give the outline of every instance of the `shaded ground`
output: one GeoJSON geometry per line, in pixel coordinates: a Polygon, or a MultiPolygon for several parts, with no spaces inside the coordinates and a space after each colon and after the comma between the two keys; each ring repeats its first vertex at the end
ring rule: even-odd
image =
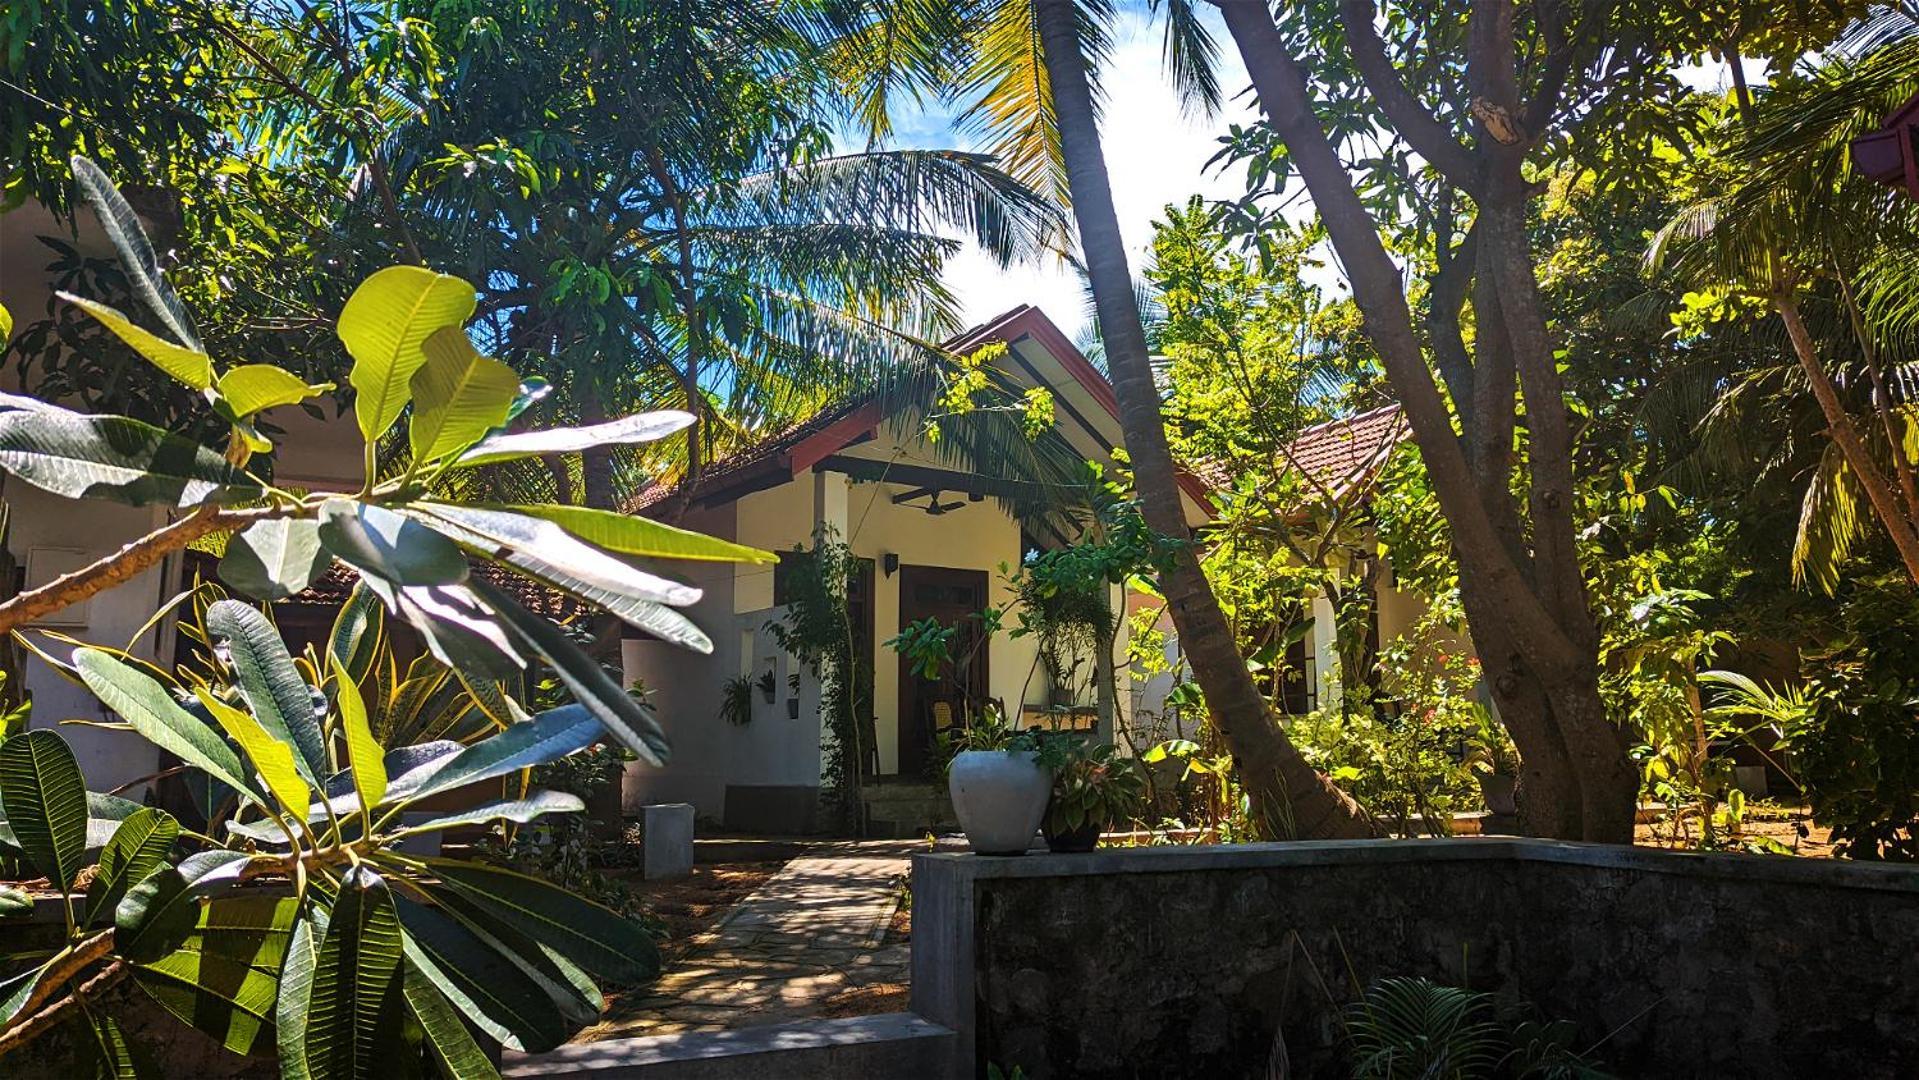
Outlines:
{"type": "Polygon", "coordinates": [[[576,1041],[717,1030],[782,1023],[824,1015],[829,1002],[838,1001],[834,1015],[854,1015],[891,1006],[857,1007],[853,1000],[891,1000],[884,994],[856,993],[883,986],[904,987],[911,957],[904,937],[894,940],[893,925],[911,852],[925,845],[910,841],[871,841],[834,846],[791,860],[780,872],[765,880],[712,927],[691,937],[673,956],[661,978],[645,992],[611,1000],[601,1022],[581,1033],[576,1041]]]}
{"type": "Polygon", "coordinates": [[[621,875],[632,889],[646,899],[650,912],[666,926],[666,938],[661,944],[662,958],[669,964],[689,947],[693,941],[716,925],[732,907],[777,874],[785,866],[783,861],[696,865],[687,877],[649,882],[634,875],[621,875]]]}
{"type": "MultiPolygon", "coordinates": [[[[1741,837],[1728,841],[1736,850],[1740,839],[1774,842],[1799,857],[1834,858],[1829,829],[1812,823],[1809,812],[1800,807],[1781,810],[1769,809],[1749,812],[1741,830],[1741,837]]],[[[1687,849],[1697,847],[1698,824],[1692,823],[1676,827],[1664,821],[1638,825],[1635,831],[1635,844],[1642,846],[1687,849]]]]}

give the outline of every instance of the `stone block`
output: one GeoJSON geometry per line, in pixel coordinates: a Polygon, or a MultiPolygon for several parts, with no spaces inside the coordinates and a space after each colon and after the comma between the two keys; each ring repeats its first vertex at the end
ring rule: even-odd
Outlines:
{"type": "Polygon", "coordinates": [[[680,877],[690,873],[694,859],[694,806],[686,803],[644,805],[641,812],[643,840],[642,875],[648,880],[680,877]]]}

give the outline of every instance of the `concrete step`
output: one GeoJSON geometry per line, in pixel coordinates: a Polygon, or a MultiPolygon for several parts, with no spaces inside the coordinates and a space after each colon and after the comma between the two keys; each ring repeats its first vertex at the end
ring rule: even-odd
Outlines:
{"type": "Polygon", "coordinates": [[[892,1077],[940,1080],[953,1076],[957,1048],[955,1032],[907,1012],[841,1019],[813,1019],[787,1024],[571,1044],[539,1056],[505,1052],[501,1074],[509,1080],[569,1077],[591,1074],[596,1080],[768,1080],[774,1078],[892,1077]]]}

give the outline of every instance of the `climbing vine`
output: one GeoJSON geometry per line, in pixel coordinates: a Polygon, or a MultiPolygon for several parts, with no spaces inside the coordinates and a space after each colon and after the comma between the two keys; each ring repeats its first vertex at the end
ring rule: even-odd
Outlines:
{"type": "Polygon", "coordinates": [[[875,742],[872,711],[872,673],[869,665],[859,662],[858,638],[849,612],[849,591],[862,563],[828,526],[815,530],[811,549],[797,547],[783,563],[786,609],[782,618],[767,625],[779,647],[800,662],[821,687],[821,713],[824,720],[821,785],[828,808],[841,824],[863,835],[865,824],[861,796],[862,764],[875,742]]]}

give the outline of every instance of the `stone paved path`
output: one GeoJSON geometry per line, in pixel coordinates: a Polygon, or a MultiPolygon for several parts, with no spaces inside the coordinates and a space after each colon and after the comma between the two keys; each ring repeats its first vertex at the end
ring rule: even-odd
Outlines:
{"type": "Polygon", "coordinates": [[[824,1001],[851,987],[908,980],[910,946],[884,942],[914,850],[926,850],[923,842],[888,840],[849,843],[795,859],[732,909],[716,928],[699,937],[643,997],[619,1000],[601,1023],[581,1033],[576,1041],[716,1030],[789,1022],[814,1016],[824,1001]]]}

